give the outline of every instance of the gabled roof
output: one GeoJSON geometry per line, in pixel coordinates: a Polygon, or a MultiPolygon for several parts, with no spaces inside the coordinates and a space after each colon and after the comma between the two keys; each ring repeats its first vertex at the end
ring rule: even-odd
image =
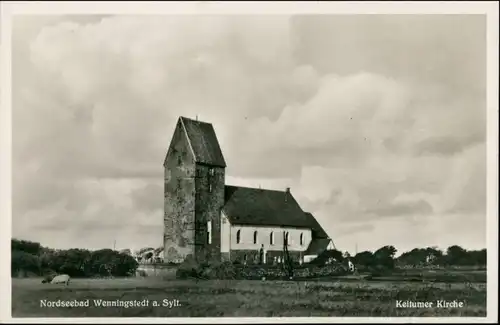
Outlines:
{"type": "Polygon", "coordinates": [[[306,228],[316,227],[314,218],[311,216],[313,220],[307,215],[303,211],[290,192],[273,190],[231,186],[225,186],[225,204],[223,209],[229,220],[233,224],[245,225],[280,226],[288,226],[306,228]]]}
{"type": "Polygon", "coordinates": [[[212,124],[194,120],[184,117],[179,117],[180,120],[184,128],[190,145],[193,151],[195,162],[220,167],[227,167],[212,124]]]}
{"type": "Polygon", "coordinates": [[[305,213],[310,220],[313,225],[311,228],[312,228],[312,238],[329,238],[328,234],[327,234],[321,226],[316,219],[311,213],[307,212],[305,212],[305,213]]]}
{"type": "Polygon", "coordinates": [[[313,238],[304,254],[305,255],[318,255],[320,254],[327,249],[329,244],[330,244],[331,239],[327,238],[314,238],[313,236],[313,238]]]}

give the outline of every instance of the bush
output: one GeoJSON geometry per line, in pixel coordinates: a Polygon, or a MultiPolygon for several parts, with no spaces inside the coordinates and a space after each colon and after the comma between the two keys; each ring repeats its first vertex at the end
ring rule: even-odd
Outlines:
{"type": "Polygon", "coordinates": [[[235,279],[237,274],[235,266],[230,262],[220,262],[210,263],[204,262],[200,263],[196,262],[193,258],[189,257],[177,268],[176,273],[176,278],[181,279],[193,278],[200,279],[235,279]]]}
{"type": "Polygon", "coordinates": [[[23,276],[27,276],[28,274],[35,275],[39,274],[41,270],[40,266],[40,262],[38,256],[33,255],[24,251],[14,250],[11,255],[11,271],[13,275],[23,276]]]}
{"type": "Polygon", "coordinates": [[[202,274],[203,278],[214,279],[236,279],[236,270],[232,263],[228,262],[220,262],[222,263],[217,263],[210,265],[203,269],[202,274]]]}
{"type": "Polygon", "coordinates": [[[193,255],[188,255],[185,260],[181,263],[176,271],[176,278],[182,279],[193,278],[201,278],[202,272],[202,265],[199,264],[192,256],[193,255]]]}
{"type": "Polygon", "coordinates": [[[35,256],[40,254],[42,250],[40,243],[23,240],[13,239],[11,241],[11,250],[14,251],[19,251],[30,254],[35,255],[35,256]]]}
{"type": "Polygon", "coordinates": [[[134,274],[138,264],[132,256],[109,249],[91,251],[84,249],[53,250],[42,247],[39,243],[37,243],[12,239],[11,244],[11,268],[13,276],[42,275],[52,273],[64,273],[74,277],[89,277],[97,275],[110,276],[125,276],[129,274],[134,274]]]}
{"type": "Polygon", "coordinates": [[[343,262],[344,258],[342,252],[341,252],[337,250],[325,250],[314,259],[307,264],[318,265],[324,265],[328,264],[332,261],[339,263],[343,262]]]}

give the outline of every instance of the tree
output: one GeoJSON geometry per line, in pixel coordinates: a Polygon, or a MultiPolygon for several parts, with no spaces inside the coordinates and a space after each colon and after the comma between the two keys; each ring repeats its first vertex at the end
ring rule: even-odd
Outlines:
{"type": "Polygon", "coordinates": [[[84,249],[80,249],[56,250],[43,247],[38,243],[13,239],[11,242],[11,265],[12,275],[32,273],[39,275],[57,273],[65,273],[74,277],[83,276],[81,277],[92,276],[97,274],[104,275],[125,276],[134,273],[137,268],[138,264],[132,256],[109,249],[103,249],[95,251],[91,251],[84,249]]]}
{"type": "Polygon", "coordinates": [[[119,251],[121,252],[120,253],[128,255],[132,255],[132,253],[130,249],[123,249],[119,251]]]}
{"type": "Polygon", "coordinates": [[[395,255],[397,251],[395,247],[391,245],[389,245],[381,248],[376,251],[375,251],[374,255],[375,257],[384,258],[394,258],[395,255]]]}
{"type": "Polygon", "coordinates": [[[469,257],[470,265],[485,266],[486,266],[487,262],[487,254],[486,249],[481,249],[483,250],[471,251],[468,252],[469,257]]]}
{"type": "Polygon", "coordinates": [[[397,251],[395,247],[390,245],[383,247],[379,249],[373,254],[374,260],[375,263],[378,268],[389,269],[393,269],[395,264],[394,261],[394,257],[397,251]]]}
{"type": "Polygon", "coordinates": [[[337,262],[342,262],[344,259],[342,252],[334,249],[335,250],[326,250],[321,253],[310,263],[314,264],[318,264],[323,265],[329,262],[334,260],[337,262]]]}
{"type": "Polygon", "coordinates": [[[33,274],[39,275],[40,271],[40,267],[39,258],[32,254],[19,250],[14,250],[11,254],[11,270],[12,274],[30,273],[35,273],[33,274]]]}
{"type": "Polygon", "coordinates": [[[360,266],[365,267],[372,267],[375,263],[374,256],[372,252],[368,251],[362,251],[364,252],[357,253],[352,259],[354,264],[359,268],[360,266]]]}
{"type": "Polygon", "coordinates": [[[446,260],[447,264],[452,265],[466,265],[467,263],[467,251],[461,247],[457,245],[453,245],[453,246],[448,247],[446,254],[446,260]]]}
{"type": "Polygon", "coordinates": [[[40,243],[25,240],[11,239],[11,250],[14,251],[22,251],[29,254],[35,255],[39,255],[42,249],[40,243]]]}

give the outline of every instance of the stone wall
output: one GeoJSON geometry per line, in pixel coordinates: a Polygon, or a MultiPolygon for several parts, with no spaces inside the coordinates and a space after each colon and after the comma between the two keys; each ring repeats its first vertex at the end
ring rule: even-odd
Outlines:
{"type": "Polygon", "coordinates": [[[218,167],[196,164],[196,202],[195,206],[196,216],[196,249],[195,256],[198,261],[221,261],[221,214],[224,203],[225,169],[218,167]],[[208,224],[209,220],[211,224],[211,229],[210,233],[211,241],[209,242],[208,224]]]}
{"type": "Polygon", "coordinates": [[[175,276],[178,266],[161,265],[151,264],[142,264],[137,268],[136,272],[136,276],[141,277],[145,276],[150,277],[175,278],[175,276]]]}
{"type": "MultiPolygon", "coordinates": [[[[293,278],[313,278],[334,276],[338,276],[347,274],[346,269],[341,265],[333,265],[319,266],[303,265],[303,266],[294,268],[293,273],[293,278]]],[[[263,276],[269,279],[278,278],[283,278],[288,277],[288,272],[281,267],[271,267],[249,266],[240,266],[236,268],[237,278],[246,279],[261,279],[263,276]]]]}
{"type": "MultiPolygon", "coordinates": [[[[260,263],[260,255],[258,250],[232,250],[229,255],[231,262],[237,262],[244,265],[245,261],[247,265],[254,265],[260,263]]],[[[283,262],[284,258],[284,255],[282,251],[267,251],[265,258],[265,264],[272,265],[277,265],[283,262]]],[[[290,251],[289,255],[292,261],[299,264],[304,253],[295,251],[290,251]]]]}
{"type": "Polygon", "coordinates": [[[179,122],[176,127],[165,161],[164,168],[164,262],[170,262],[179,263],[189,255],[195,254],[195,244],[194,240],[195,234],[195,168],[194,159],[181,123],[179,122]]]}

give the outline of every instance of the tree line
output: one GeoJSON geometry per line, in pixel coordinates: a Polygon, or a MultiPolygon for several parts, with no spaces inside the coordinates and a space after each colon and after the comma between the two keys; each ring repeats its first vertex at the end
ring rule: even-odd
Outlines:
{"type": "Polygon", "coordinates": [[[53,273],[64,273],[74,277],[115,276],[125,276],[134,274],[138,264],[136,260],[128,254],[110,249],[102,249],[93,251],[75,248],[71,249],[61,250],[44,247],[39,243],[23,240],[11,239],[11,268],[12,276],[42,276],[53,273]]]}
{"type": "MultiPolygon", "coordinates": [[[[61,250],[44,247],[39,243],[23,240],[11,239],[11,266],[12,276],[41,276],[53,273],[65,273],[74,277],[113,276],[125,276],[134,274],[138,266],[138,262],[131,255],[129,250],[116,251],[111,249],[102,249],[93,251],[76,248],[61,250]]],[[[427,265],[437,265],[445,267],[454,266],[486,266],[486,249],[478,250],[467,250],[455,244],[442,251],[434,247],[422,248],[416,248],[395,257],[397,251],[394,246],[385,246],[375,251],[362,251],[353,256],[337,250],[325,251],[309,263],[319,265],[350,260],[359,269],[367,268],[371,269],[376,268],[391,269],[400,267],[411,266],[419,267],[427,265]]]]}
{"type": "Polygon", "coordinates": [[[435,247],[417,248],[403,253],[396,258],[397,249],[393,246],[389,245],[381,248],[375,251],[363,251],[351,256],[348,252],[343,253],[337,250],[326,251],[311,262],[314,264],[325,264],[332,261],[342,262],[349,259],[357,268],[381,268],[390,269],[398,267],[416,267],[431,266],[431,265],[444,267],[457,266],[466,266],[485,267],[487,259],[486,249],[476,250],[467,250],[457,245],[450,246],[444,251],[435,247]]]}

